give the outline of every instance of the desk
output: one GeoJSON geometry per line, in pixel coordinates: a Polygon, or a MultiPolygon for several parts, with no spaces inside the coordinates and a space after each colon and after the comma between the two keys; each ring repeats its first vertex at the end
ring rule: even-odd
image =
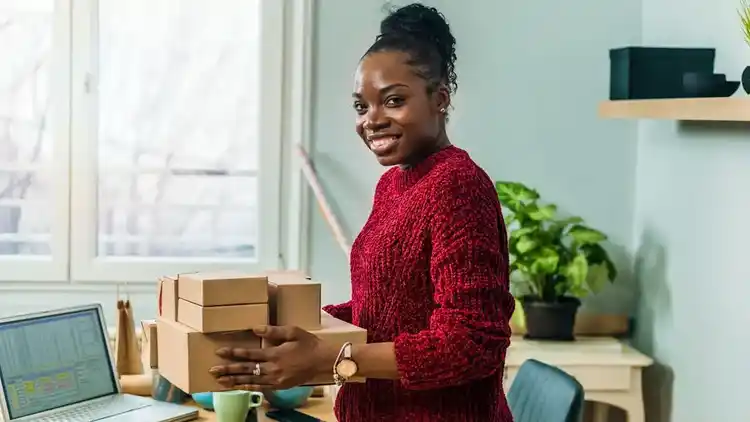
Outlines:
{"type": "MultiPolygon", "coordinates": [[[[331,397],[327,396],[322,398],[310,398],[307,404],[301,408],[297,409],[298,411],[320,419],[325,422],[335,422],[336,420],[333,411],[331,397]]],[[[211,422],[216,421],[215,414],[209,411],[200,410],[199,417],[196,421],[211,422]]],[[[265,412],[261,410],[259,413],[258,422],[263,422],[270,421],[272,420],[265,417],[265,412]]]]}
{"type": "Polygon", "coordinates": [[[607,404],[621,408],[627,413],[629,422],[641,422],[645,421],[641,379],[642,370],[652,364],[653,360],[624,343],[612,338],[581,337],[576,342],[549,342],[525,340],[521,337],[514,337],[507,352],[505,378],[505,392],[509,388],[522,363],[531,358],[559,367],[576,378],[585,389],[585,399],[595,403],[594,422],[603,422],[607,421],[607,404]]]}

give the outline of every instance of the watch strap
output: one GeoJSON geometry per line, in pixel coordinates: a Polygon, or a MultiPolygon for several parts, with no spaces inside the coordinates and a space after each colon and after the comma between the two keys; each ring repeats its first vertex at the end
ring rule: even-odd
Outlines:
{"type": "Polygon", "coordinates": [[[346,342],[341,348],[335,361],[333,367],[333,378],[335,385],[340,387],[347,381],[346,377],[339,373],[338,368],[339,364],[344,360],[351,360],[352,350],[352,342],[346,342]]]}

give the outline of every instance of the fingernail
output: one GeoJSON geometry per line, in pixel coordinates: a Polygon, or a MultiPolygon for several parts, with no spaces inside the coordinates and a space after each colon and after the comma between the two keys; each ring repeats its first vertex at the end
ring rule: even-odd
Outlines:
{"type": "Polygon", "coordinates": [[[214,374],[214,375],[220,373],[221,371],[219,367],[213,367],[209,369],[209,373],[214,374]]]}
{"type": "Polygon", "coordinates": [[[262,334],[266,333],[267,329],[267,326],[261,326],[254,328],[254,332],[257,334],[262,334]]]}

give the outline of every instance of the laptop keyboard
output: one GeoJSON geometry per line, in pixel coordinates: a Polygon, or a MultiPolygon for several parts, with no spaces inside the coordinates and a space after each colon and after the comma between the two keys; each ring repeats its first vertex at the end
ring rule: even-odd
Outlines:
{"type": "Polygon", "coordinates": [[[149,402],[142,402],[132,397],[118,395],[112,397],[71,409],[59,412],[36,420],[36,422],[93,422],[113,416],[149,406],[149,402]]]}

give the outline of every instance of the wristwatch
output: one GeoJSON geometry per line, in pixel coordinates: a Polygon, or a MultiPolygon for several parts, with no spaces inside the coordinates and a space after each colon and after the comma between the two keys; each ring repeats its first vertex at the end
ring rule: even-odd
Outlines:
{"type": "Polygon", "coordinates": [[[341,348],[333,367],[333,376],[335,385],[340,387],[348,380],[354,376],[358,371],[358,366],[352,358],[352,343],[347,342],[341,348]]]}

